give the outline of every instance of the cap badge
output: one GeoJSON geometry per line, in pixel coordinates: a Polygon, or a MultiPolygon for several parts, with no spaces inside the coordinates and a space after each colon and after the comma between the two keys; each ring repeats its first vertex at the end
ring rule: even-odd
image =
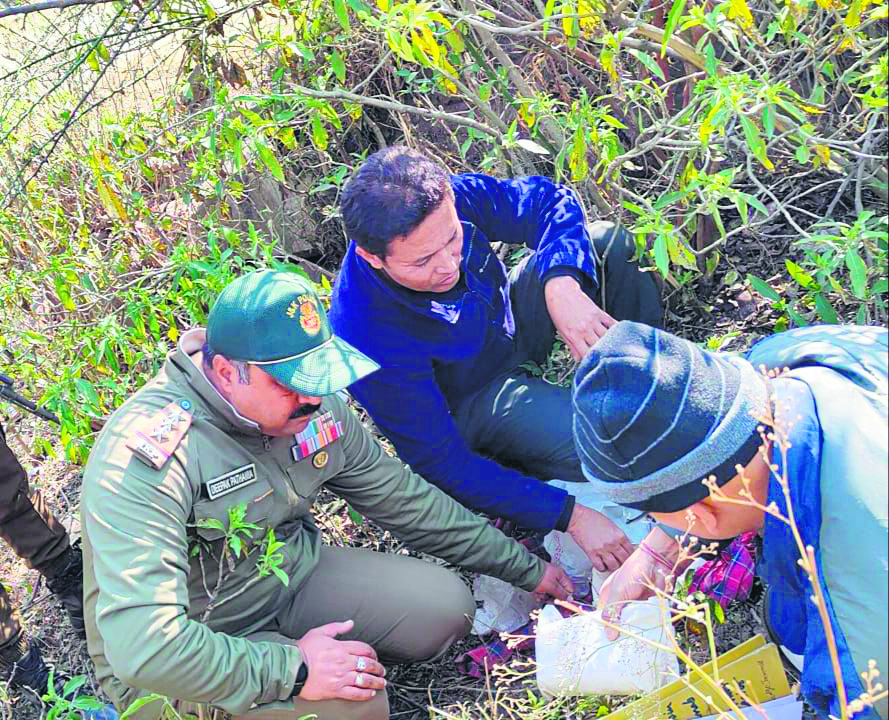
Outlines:
{"type": "Polygon", "coordinates": [[[315,335],[320,331],[321,322],[316,303],[314,299],[309,295],[302,295],[298,297],[299,307],[299,321],[302,328],[308,335],[315,335]]]}

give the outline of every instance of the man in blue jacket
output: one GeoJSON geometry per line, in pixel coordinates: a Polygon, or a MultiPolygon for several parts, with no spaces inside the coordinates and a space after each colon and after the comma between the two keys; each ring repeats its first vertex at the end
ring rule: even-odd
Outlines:
{"type": "Polygon", "coordinates": [[[558,332],[578,360],[619,317],[660,324],[663,312],[655,279],[631,261],[635,247],[629,236],[605,222],[587,226],[579,201],[571,190],[541,177],[500,180],[477,174],[451,176],[443,167],[408,147],[391,147],[373,154],[346,184],[340,208],[350,242],[334,292],[330,316],[335,332],[378,362],[382,369],[349,388],[411,468],[469,507],[539,530],[568,530],[600,570],[616,568],[633,548],[621,530],[604,514],[575,502],[567,492],[539,481],[554,479],[584,481],[571,439],[570,392],[529,375],[521,366],[529,361],[544,363],[558,332]],[[491,248],[490,242],[523,244],[534,251],[508,272],[491,248]]]}
{"type": "Polygon", "coordinates": [[[888,719],[885,676],[889,673],[887,574],[887,518],[889,514],[889,435],[887,431],[887,329],[874,327],[811,326],[775,335],[755,345],[745,358],[706,352],[693,344],[653,328],[634,323],[617,323],[581,364],[574,383],[575,439],[586,476],[616,503],[650,515],[668,529],[655,528],[601,590],[599,607],[616,619],[625,602],[647,597],[669,577],[684,570],[674,532],[724,540],[746,532],[759,532],[763,547],[756,570],[767,586],[765,613],[768,627],[781,645],[803,658],[801,693],[822,717],[839,717],[842,698],[833,672],[828,639],[808,575],[798,562],[802,552],[788,520],[792,515],[803,546],[810,547],[838,655],[846,704],[858,700],[862,711],[854,717],[888,719]],[[882,675],[870,679],[875,692],[861,702],[872,660],[882,675]],[[765,378],[763,368],[782,372],[765,378]]]}

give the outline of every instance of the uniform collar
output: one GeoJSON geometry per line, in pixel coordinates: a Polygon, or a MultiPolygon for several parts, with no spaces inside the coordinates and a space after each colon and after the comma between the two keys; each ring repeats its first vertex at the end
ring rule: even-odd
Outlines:
{"type": "Polygon", "coordinates": [[[206,339],[206,330],[202,328],[195,328],[185,332],[181,336],[176,349],[170,356],[168,360],[185,379],[189,386],[205,405],[213,421],[222,421],[236,431],[247,434],[261,434],[260,426],[255,422],[241,415],[230,402],[223,397],[208,379],[201,366],[200,353],[206,339]]]}

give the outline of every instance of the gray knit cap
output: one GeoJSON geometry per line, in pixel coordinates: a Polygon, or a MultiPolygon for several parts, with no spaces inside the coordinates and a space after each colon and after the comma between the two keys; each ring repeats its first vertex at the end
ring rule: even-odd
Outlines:
{"type": "Polygon", "coordinates": [[[574,439],[585,477],[605,496],[616,503],[647,512],[674,512],[688,507],[710,494],[701,481],[713,474],[721,486],[737,474],[736,466],[750,463],[762,441],[756,428],[767,402],[766,380],[745,360],[730,355],[707,352],[692,343],[647,325],[625,321],[617,323],[592,349],[578,368],[573,387],[574,439]]]}

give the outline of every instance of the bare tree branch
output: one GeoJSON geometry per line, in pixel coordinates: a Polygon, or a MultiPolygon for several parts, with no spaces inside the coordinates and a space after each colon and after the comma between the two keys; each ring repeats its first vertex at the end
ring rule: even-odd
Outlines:
{"type": "Polygon", "coordinates": [[[0,9],[0,18],[16,15],[43,11],[53,9],[61,9],[73,6],[82,5],[90,5],[107,4],[115,0],[49,0],[45,2],[17,6],[0,9]]]}

